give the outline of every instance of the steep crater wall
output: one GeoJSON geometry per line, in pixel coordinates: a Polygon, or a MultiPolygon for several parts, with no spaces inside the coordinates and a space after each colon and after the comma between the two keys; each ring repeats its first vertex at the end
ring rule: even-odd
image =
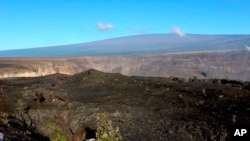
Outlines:
{"type": "Polygon", "coordinates": [[[131,76],[141,76],[164,77],[174,76],[187,78],[195,76],[199,78],[213,78],[226,79],[243,80],[245,81],[250,80],[250,53],[243,50],[241,51],[201,52],[197,53],[173,54],[153,55],[131,56],[103,56],[81,57],[70,58],[36,59],[29,58],[19,59],[1,59],[0,66],[0,78],[13,77],[30,77],[43,76],[58,73],[72,75],[90,69],[94,69],[105,72],[120,73],[131,76]]]}

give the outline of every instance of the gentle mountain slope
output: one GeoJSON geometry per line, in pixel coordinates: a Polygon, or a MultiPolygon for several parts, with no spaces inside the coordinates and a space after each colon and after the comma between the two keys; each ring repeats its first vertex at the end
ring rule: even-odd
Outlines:
{"type": "Polygon", "coordinates": [[[153,34],[149,35],[142,35],[123,37],[104,40],[84,43],[57,46],[37,48],[17,50],[0,51],[0,57],[55,57],[78,56],[83,56],[116,55],[132,55],[149,54],[181,52],[199,51],[216,50],[227,50],[244,49],[246,45],[250,45],[250,35],[202,35],[188,34],[184,37],[180,37],[176,35],[170,34],[153,34]]]}

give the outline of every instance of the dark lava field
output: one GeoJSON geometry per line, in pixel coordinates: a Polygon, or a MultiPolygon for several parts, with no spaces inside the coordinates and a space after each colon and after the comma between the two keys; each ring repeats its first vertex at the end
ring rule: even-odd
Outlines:
{"type": "Polygon", "coordinates": [[[95,137],[96,123],[96,117],[98,113],[107,113],[113,125],[119,127],[123,140],[128,141],[197,141],[214,140],[219,141],[230,140],[230,136],[232,135],[231,128],[235,126],[250,125],[250,83],[241,81],[212,79],[202,80],[195,78],[185,79],[174,77],[169,78],[149,77],[140,77],[126,76],[116,73],[105,73],[94,70],[89,70],[72,76],[59,74],[41,77],[25,78],[8,78],[0,80],[0,130],[4,135],[4,141],[26,141],[38,140],[45,141],[57,134],[63,135],[69,141],[79,141],[95,137]]]}

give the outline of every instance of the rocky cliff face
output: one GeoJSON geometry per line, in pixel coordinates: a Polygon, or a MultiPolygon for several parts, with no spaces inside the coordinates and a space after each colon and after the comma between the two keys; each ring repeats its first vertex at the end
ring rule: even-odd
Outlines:
{"type": "Polygon", "coordinates": [[[241,80],[250,80],[250,53],[243,50],[241,51],[208,52],[175,54],[152,55],[132,56],[103,56],[87,57],[65,58],[43,59],[34,59],[30,58],[20,59],[1,59],[0,66],[0,78],[13,77],[26,77],[43,76],[51,74],[59,73],[71,75],[90,69],[94,69],[105,72],[120,73],[131,76],[144,76],[163,77],[174,76],[187,78],[195,76],[199,78],[217,78],[224,79],[222,78],[241,80]]]}

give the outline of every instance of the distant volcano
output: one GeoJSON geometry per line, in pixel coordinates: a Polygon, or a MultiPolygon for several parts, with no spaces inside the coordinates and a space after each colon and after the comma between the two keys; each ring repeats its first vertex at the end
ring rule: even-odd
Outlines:
{"type": "Polygon", "coordinates": [[[0,51],[0,57],[63,57],[86,56],[99,56],[122,55],[137,55],[150,54],[171,53],[175,53],[197,51],[227,50],[239,50],[246,49],[245,46],[250,44],[250,35],[209,35],[187,34],[186,36],[182,37],[172,34],[150,34],[146,35],[141,35],[122,37],[90,42],[74,44],[57,46],[45,47],[26,49],[10,50],[4,51],[0,51]]]}

